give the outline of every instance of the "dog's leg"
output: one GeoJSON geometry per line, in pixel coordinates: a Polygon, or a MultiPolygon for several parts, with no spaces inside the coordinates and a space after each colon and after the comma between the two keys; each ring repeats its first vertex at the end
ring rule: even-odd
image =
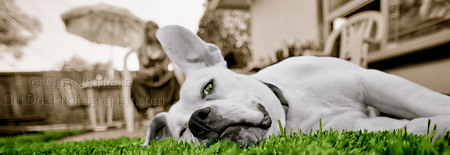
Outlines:
{"type": "Polygon", "coordinates": [[[145,138],[145,142],[139,146],[148,146],[150,141],[150,135],[149,137],[150,133],[150,129],[151,131],[150,125],[147,129],[145,138]]]}
{"type": "Polygon", "coordinates": [[[434,126],[436,125],[436,129],[434,135],[434,139],[438,137],[446,134],[450,129],[450,115],[443,115],[427,118],[419,118],[411,120],[405,120],[407,119],[400,120],[387,117],[379,117],[365,118],[361,118],[354,120],[356,129],[357,130],[367,129],[369,131],[389,130],[394,129],[398,129],[406,127],[408,133],[418,134],[419,135],[423,135],[432,134],[434,126]],[[428,119],[432,120],[430,125],[428,128],[428,119]]]}
{"type": "Polygon", "coordinates": [[[165,112],[164,112],[157,114],[152,120],[146,132],[145,142],[140,146],[148,146],[150,141],[153,140],[160,140],[172,136],[167,124],[167,115],[169,115],[165,112]]]}
{"type": "Polygon", "coordinates": [[[436,116],[428,118],[420,118],[414,119],[408,122],[406,126],[408,131],[411,133],[413,133],[421,135],[426,135],[429,129],[429,134],[431,134],[435,124],[436,126],[435,137],[440,136],[438,135],[446,134],[446,132],[450,131],[450,115],[443,115],[439,116],[436,116]],[[428,129],[428,120],[432,121],[431,122],[430,126],[428,129]]]}
{"type": "Polygon", "coordinates": [[[439,115],[450,115],[450,97],[430,90],[417,84],[397,76],[388,74],[375,70],[364,70],[362,74],[364,99],[366,104],[376,108],[382,112],[401,118],[412,119],[417,118],[438,116],[439,115]]]}

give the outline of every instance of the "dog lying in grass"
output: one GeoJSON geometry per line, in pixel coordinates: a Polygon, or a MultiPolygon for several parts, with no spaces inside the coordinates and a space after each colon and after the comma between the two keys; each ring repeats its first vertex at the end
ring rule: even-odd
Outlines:
{"type": "Polygon", "coordinates": [[[407,127],[407,132],[423,135],[427,133],[427,123],[428,119],[438,127],[435,133],[443,133],[446,128],[450,129],[450,97],[435,92],[397,76],[388,74],[375,70],[365,69],[344,60],[335,58],[306,56],[290,58],[264,69],[253,75],[243,75],[235,73],[228,69],[219,48],[212,44],[206,43],[193,33],[181,26],[167,26],[158,30],[157,37],[169,57],[187,76],[180,92],[180,100],[172,106],[168,113],[160,113],[151,122],[147,132],[146,140],[143,146],[148,145],[150,140],[157,140],[168,137],[183,141],[192,141],[199,145],[207,145],[219,141],[232,141],[243,147],[255,144],[271,135],[280,133],[278,122],[288,131],[301,131],[307,133],[318,130],[321,126],[325,129],[357,131],[366,129],[372,131],[401,128],[407,127]],[[380,113],[388,114],[383,117],[380,113]]]}

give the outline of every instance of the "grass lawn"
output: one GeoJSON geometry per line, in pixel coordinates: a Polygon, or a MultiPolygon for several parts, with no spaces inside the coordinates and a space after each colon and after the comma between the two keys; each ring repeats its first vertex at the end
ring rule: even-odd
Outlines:
{"type": "Polygon", "coordinates": [[[64,134],[68,135],[76,133],[77,131],[53,133],[35,134],[6,138],[0,138],[0,154],[102,154],[388,154],[445,154],[450,155],[450,139],[449,132],[444,136],[437,139],[432,143],[433,132],[426,136],[406,135],[403,129],[397,130],[371,132],[361,131],[357,132],[343,131],[340,133],[336,131],[317,131],[316,133],[304,134],[286,134],[289,136],[273,136],[263,141],[259,144],[248,148],[240,148],[232,142],[217,143],[208,147],[196,146],[191,143],[179,143],[172,139],[167,139],[160,141],[152,141],[148,147],[140,147],[144,140],[143,138],[134,138],[132,139],[124,137],[118,139],[92,140],[77,142],[55,142],[50,140],[62,137],[59,137],[64,134]]]}

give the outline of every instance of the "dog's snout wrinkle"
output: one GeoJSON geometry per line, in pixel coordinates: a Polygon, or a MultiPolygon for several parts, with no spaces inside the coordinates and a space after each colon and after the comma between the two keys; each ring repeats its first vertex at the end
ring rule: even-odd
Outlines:
{"type": "Polygon", "coordinates": [[[200,122],[193,120],[192,122],[190,119],[189,123],[189,127],[193,135],[199,139],[202,140],[209,138],[211,139],[215,139],[220,135],[212,129],[207,126],[200,123],[200,122]]]}
{"type": "Polygon", "coordinates": [[[263,120],[260,125],[263,128],[269,128],[271,126],[272,122],[272,121],[269,114],[264,106],[260,104],[257,105],[259,110],[262,112],[264,117],[263,120]]]}

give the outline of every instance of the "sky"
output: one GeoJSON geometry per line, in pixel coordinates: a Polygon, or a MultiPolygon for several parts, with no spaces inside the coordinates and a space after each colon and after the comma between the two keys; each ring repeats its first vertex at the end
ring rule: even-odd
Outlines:
{"type": "MultiPolygon", "coordinates": [[[[86,60],[90,63],[102,62],[106,62],[112,58],[114,66],[117,70],[122,70],[123,66],[123,58],[129,49],[115,46],[93,43],[76,35],[66,32],[65,26],[61,19],[61,14],[72,9],[77,7],[102,3],[125,8],[144,21],[151,20],[155,22],[161,27],[167,25],[180,25],[185,27],[196,33],[199,21],[203,14],[205,9],[203,5],[205,0],[16,0],[16,4],[24,12],[37,18],[41,23],[42,29],[37,38],[29,42],[27,46],[23,48],[24,54],[22,58],[17,60],[10,56],[5,56],[0,62],[0,72],[42,71],[57,70],[59,65],[64,61],[76,55],[86,60]]],[[[133,54],[128,61],[128,68],[134,71],[138,69],[137,57],[133,54]]]]}

